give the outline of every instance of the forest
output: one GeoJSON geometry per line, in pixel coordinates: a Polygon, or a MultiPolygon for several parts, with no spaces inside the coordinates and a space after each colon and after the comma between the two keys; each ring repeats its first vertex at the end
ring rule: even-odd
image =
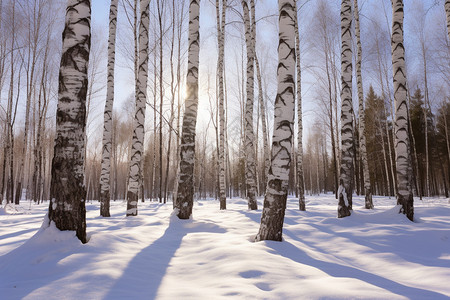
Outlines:
{"type": "Polygon", "coordinates": [[[1,0],[0,43],[1,122],[0,181],[2,202],[19,204],[22,199],[30,199],[36,203],[56,198],[52,188],[52,167],[57,159],[55,144],[63,134],[76,138],[73,145],[65,145],[60,157],[63,163],[63,152],[77,149],[67,163],[77,185],[83,186],[86,200],[99,200],[102,204],[101,215],[108,216],[109,200],[128,199],[127,215],[137,214],[137,201],[175,202],[180,195],[194,193],[191,197],[220,199],[220,209],[226,209],[226,198],[247,198],[251,209],[255,208],[255,197],[264,196],[277,162],[276,153],[290,157],[278,166],[288,171],[286,192],[299,198],[301,209],[303,194],[335,193],[337,199],[342,182],[351,203],[351,194],[397,196],[406,186],[414,197],[448,196],[450,160],[449,132],[450,112],[449,92],[450,82],[449,1],[409,1],[404,5],[405,22],[400,27],[403,47],[402,94],[397,95],[394,44],[395,28],[389,0],[377,5],[371,1],[345,1],[350,8],[349,23],[345,25],[339,1],[298,1],[291,34],[292,59],[288,75],[293,77],[293,102],[285,107],[278,107],[277,76],[277,48],[274,42],[279,28],[276,1],[229,1],[201,2],[198,40],[191,50],[190,1],[141,1],[123,0],[89,5],[89,1],[68,1],[67,6],[87,5],[89,13],[83,11],[87,29],[68,27],[76,16],[68,13],[64,22],[65,2],[55,0],[1,0]],[[80,59],[85,59],[86,70],[79,70],[85,93],[78,104],[61,90],[67,30],[86,38],[85,53],[80,59]],[[408,146],[406,184],[398,175],[402,157],[396,124],[405,129],[408,146]],[[277,129],[290,131],[285,155],[278,152],[280,133],[277,129]],[[278,128],[277,117],[289,118],[289,128],[278,128]],[[57,134],[60,120],[70,122],[64,129],[66,133],[57,134]],[[406,110],[399,114],[399,101],[405,101],[406,110]],[[339,30],[348,25],[346,40],[339,30]],[[407,123],[398,124],[402,113],[407,123]],[[101,16],[101,12],[109,9],[109,16],[101,16]]]}
{"type": "Polygon", "coordinates": [[[107,0],[0,0],[0,299],[448,299],[450,295],[450,140],[450,0],[107,0]]]}

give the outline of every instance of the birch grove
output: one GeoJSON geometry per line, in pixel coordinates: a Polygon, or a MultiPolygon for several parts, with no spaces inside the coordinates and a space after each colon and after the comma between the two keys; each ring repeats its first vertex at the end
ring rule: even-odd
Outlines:
{"type": "Polygon", "coordinates": [[[260,228],[254,240],[281,240],[286,199],[293,202],[299,216],[316,195],[334,193],[338,202],[338,218],[351,215],[353,198],[370,210],[379,202],[379,195],[391,199],[410,220],[414,220],[414,196],[424,201],[449,194],[450,158],[450,68],[449,35],[450,1],[434,0],[388,1],[329,0],[221,1],[134,0],[91,1],[85,0],[0,0],[0,143],[0,188],[2,209],[21,210],[27,205],[49,204],[49,218],[58,228],[74,230],[81,241],[86,241],[84,212],[85,202],[99,207],[101,216],[110,217],[109,208],[120,205],[128,217],[138,215],[138,198],[148,206],[170,203],[180,219],[190,219],[202,205],[196,206],[196,199],[216,200],[217,210],[234,209],[235,202],[244,200],[251,214],[262,213],[260,228]],[[199,10],[206,13],[199,28],[199,10]],[[409,20],[403,25],[404,13],[409,20]],[[63,44],[59,34],[63,30],[63,44]]]}

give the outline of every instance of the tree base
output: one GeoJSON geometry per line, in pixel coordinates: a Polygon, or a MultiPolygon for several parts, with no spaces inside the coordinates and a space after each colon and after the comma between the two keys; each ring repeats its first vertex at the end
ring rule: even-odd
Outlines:
{"type": "Polygon", "coordinates": [[[299,200],[299,210],[302,211],[306,211],[306,205],[304,197],[300,197],[299,200]]]}
{"type": "Polygon", "coordinates": [[[372,194],[370,192],[366,191],[365,196],[365,209],[373,209],[374,207],[372,198],[372,194]]]}
{"type": "Polygon", "coordinates": [[[257,210],[257,203],[255,195],[251,195],[250,197],[249,195],[248,202],[248,209],[251,210],[257,210]]]}
{"type": "Polygon", "coordinates": [[[224,197],[220,197],[220,210],[226,210],[226,198],[224,197]]]}
{"type": "Polygon", "coordinates": [[[405,214],[407,218],[411,221],[414,221],[414,209],[413,202],[414,202],[412,193],[411,193],[406,197],[405,197],[399,194],[397,196],[397,203],[402,206],[399,212],[405,214]]]}
{"type": "Polygon", "coordinates": [[[258,233],[255,238],[255,242],[266,240],[278,241],[282,241],[282,234],[285,212],[287,198],[287,194],[272,194],[269,192],[267,192],[264,201],[264,206],[262,214],[260,228],[258,233]]]}
{"type": "Polygon", "coordinates": [[[105,217],[110,217],[110,198],[109,193],[101,193],[100,198],[100,216],[105,217]]]}
{"type": "Polygon", "coordinates": [[[346,217],[351,215],[350,209],[346,206],[345,205],[343,206],[339,206],[338,209],[338,218],[341,218],[346,217]]]}
{"type": "Polygon", "coordinates": [[[138,214],[137,204],[138,202],[138,197],[137,193],[134,193],[130,191],[128,191],[127,196],[127,209],[126,216],[137,216],[138,214]]]}
{"type": "Polygon", "coordinates": [[[346,193],[345,195],[342,193],[345,193],[345,191],[342,187],[343,191],[339,193],[338,212],[338,218],[341,218],[346,217],[351,215],[351,211],[350,213],[351,207],[351,201],[349,196],[348,198],[346,193]],[[346,201],[348,203],[348,207],[346,203],[346,201]]]}

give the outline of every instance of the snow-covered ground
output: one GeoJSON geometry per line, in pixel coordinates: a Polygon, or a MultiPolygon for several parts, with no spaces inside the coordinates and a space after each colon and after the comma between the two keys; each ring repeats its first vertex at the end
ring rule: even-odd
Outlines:
{"type": "Polygon", "coordinates": [[[409,221],[394,208],[395,200],[379,197],[374,198],[375,210],[364,210],[362,198],[356,197],[352,216],[337,220],[337,204],[332,195],[307,196],[307,212],[297,211],[297,200],[289,198],[285,220],[283,242],[251,242],[258,230],[262,204],[260,198],[258,211],[248,211],[246,201],[239,199],[228,200],[226,211],[219,211],[219,202],[212,200],[195,202],[193,220],[181,221],[171,215],[173,204],[139,203],[139,216],[125,218],[125,203],[119,201],[111,203],[112,218],[99,218],[99,207],[97,203],[87,204],[87,222],[89,242],[83,246],[75,237],[73,232],[60,232],[53,227],[38,231],[48,206],[23,203],[24,213],[13,215],[0,211],[0,299],[226,299],[230,298],[241,299],[448,299],[450,295],[450,205],[448,199],[435,199],[415,200],[415,224],[409,221]]]}

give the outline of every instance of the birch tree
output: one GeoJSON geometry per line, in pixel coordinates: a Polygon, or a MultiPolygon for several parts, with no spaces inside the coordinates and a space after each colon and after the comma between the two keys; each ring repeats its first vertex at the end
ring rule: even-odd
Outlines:
{"type": "Polygon", "coordinates": [[[220,9],[219,0],[216,0],[217,32],[218,30],[218,46],[219,50],[218,57],[217,73],[218,79],[218,89],[219,93],[218,97],[219,107],[219,126],[220,130],[219,137],[220,137],[218,154],[219,166],[219,193],[220,209],[222,210],[226,209],[225,165],[225,129],[224,90],[223,74],[224,72],[224,46],[225,26],[226,10],[227,0],[222,0],[222,5],[221,18],[220,15],[220,9]]]}
{"type": "Polygon", "coordinates": [[[278,84],[274,110],[274,129],[272,143],[272,151],[271,166],[269,170],[268,181],[262,214],[259,232],[256,236],[255,241],[269,240],[282,241],[282,231],[286,205],[290,170],[294,115],[295,96],[294,92],[295,88],[295,17],[294,0],[278,0],[279,14],[279,35],[278,58],[277,80],[278,84]]]}
{"type": "Polygon", "coordinates": [[[450,42],[450,0],[446,0],[445,3],[446,18],[447,24],[447,31],[449,40],[450,42]]]}
{"type": "Polygon", "coordinates": [[[129,171],[129,181],[127,195],[127,216],[136,216],[137,214],[138,193],[142,175],[141,168],[141,161],[143,149],[144,137],[144,130],[146,103],[148,71],[148,52],[149,38],[148,34],[149,22],[149,6],[150,0],[141,0],[140,5],[141,17],[140,15],[139,38],[139,43],[138,70],[135,95],[136,99],[134,125],[131,153],[131,159],[129,171]]]}
{"type": "Polygon", "coordinates": [[[53,221],[59,230],[75,230],[77,236],[82,243],[86,243],[86,210],[85,206],[86,192],[84,185],[84,152],[86,116],[86,96],[88,84],[87,76],[90,47],[90,32],[91,10],[89,0],[69,0],[67,6],[65,24],[63,35],[62,55],[59,76],[58,103],[56,117],[56,135],[51,174],[50,202],[48,215],[49,221],[53,221]]]}
{"type": "Polygon", "coordinates": [[[297,9],[296,1],[294,1],[295,19],[295,28],[296,62],[296,79],[297,113],[298,130],[297,135],[297,145],[298,149],[297,158],[297,187],[299,203],[299,210],[304,211],[306,210],[306,207],[304,191],[304,185],[303,162],[303,146],[302,142],[303,136],[302,113],[301,81],[300,40],[298,24],[298,20],[297,9]]]}
{"type": "Polygon", "coordinates": [[[358,4],[358,0],[354,0],[355,29],[355,32],[357,44],[357,54],[356,67],[357,83],[359,106],[359,143],[360,149],[359,149],[363,170],[364,183],[365,203],[365,209],[373,209],[372,192],[370,182],[369,168],[368,163],[366,146],[365,123],[364,96],[363,88],[362,75],[362,48],[361,41],[360,26],[358,4]]]}
{"type": "Polygon", "coordinates": [[[341,76],[342,80],[341,99],[341,158],[340,179],[338,197],[338,218],[349,216],[352,208],[352,198],[354,174],[353,157],[354,153],[353,120],[352,89],[352,51],[351,44],[352,36],[351,32],[352,16],[352,6],[350,0],[342,0],[341,5],[341,40],[342,44],[341,51],[341,76]]]}
{"type": "MultiPolygon", "coordinates": [[[[268,172],[270,165],[270,156],[269,141],[267,125],[266,117],[267,117],[266,111],[266,107],[264,99],[263,86],[261,75],[261,71],[257,55],[256,48],[256,16],[255,5],[254,0],[250,0],[251,6],[251,13],[254,17],[252,19],[252,34],[254,42],[254,59],[256,70],[256,76],[258,84],[258,101],[260,113],[262,133],[263,139],[263,167],[262,186],[265,188],[267,185],[267,178],[268,172]]],[[[259,160],[255,159],[256,163],[259,160]]]]}
{"type": "Polygon", "coordinates": [[[256,177],[255,158],[255,147],[253,142],[255,138],[253,126],[253,113],[254,91],[254,49],[255,41],[252,32],[254,28],[252,29],[250,18],[255,18],[255,16],[250,16],[248,4],[247,0],[242,1],[245,30],[245,37],[247,56],[247,63],[246,68],[247,72],[246,81],[246,94],[245,117],[245,142],[246,164],[246,180],[247,190],[248,208],[252,210],[257,209],[256,194],[256,185],[255,181],[256,177]]]}
{"type": "Polygon", "coordinates": [[[188,219],[192,214],[194,190],[194,174],[195,152],[195,133],[197,117],[198,103],[198,80],[199,58],[199,47],[200,43],[199,34],[199,22],[200,0],[190,0],[189,11],[189,26],[188,49],[188,66],[186,82],[186,90],[185,111],[183,119],[180,152],[180,169],[178,185],[178,190],[176,207],[178,210],[178,217],[181,219],[188,219]]]}
{"type": "Polygon", "coordinates": [[[111,0],[109,19],[109,29],[108,52],[107,75],[107,88],[104,114],[103,135],[102,158],[101,166],[100,189],[100,215],[104,217],[110,217],[109,207],[110,197],[111,160],[112,138],[112,119],[114,96],[114,78],[115,56],[116,29],[117,17],[118,0],[111,0]]]}
{"type": "Polygon", "coordinates": [[[408,171],[410,162],[408,119],[407,91],[406,86],[405,51],[403,41],[403,21],[404,17],[403,0],[392,0],[392,9],[393,13],[392,20],[392,37],[391,41],[392,53],[394,93],[395,107],[395,138],[397,181],[397,204],[401,205],[400,212],[406,215],[409,220],[413,221],[414,213],[412,190],[410,184],[410,175],[408,171]]]}

